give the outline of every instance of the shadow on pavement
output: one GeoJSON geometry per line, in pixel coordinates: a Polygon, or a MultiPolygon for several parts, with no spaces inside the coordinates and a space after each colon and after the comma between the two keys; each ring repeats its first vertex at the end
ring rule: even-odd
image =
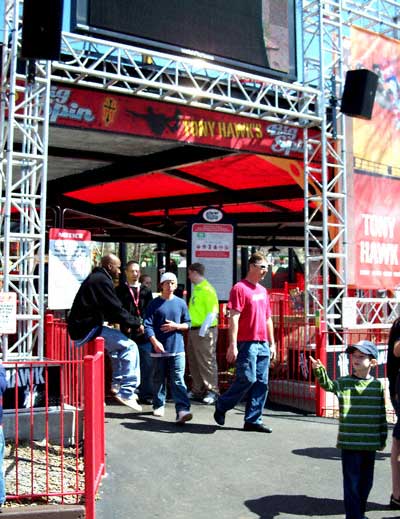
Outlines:
{"type": "MultiPolygon", "coordinates": [[[[344,513],[344,506],[341,500],[322,498],[310,497],[306,495],[287,495],[284,494],[280,495],[266,496],[259,499],[249,500],[244,503],[250,511],[258,515],[259,519],[273,519],[280,516],[280,514],[291,514],[302,517],[318,517],[339,515],[344,513]]],[[[367,508],[368,511],[378,510],[385,510],[389,507],[376,503],[368,503],[367,508]]]]}
{"type": "Polygon", "coordinates": [[[204,435],[205,434],[212,434],[219,430],[235,430],[242,431],[242,428],[230,427],[224,426],[223,428],[217,425],[212,425],[193,422],[188,422],[182,425],[165,419],[159,419],[153,416],[151,412],[137,414],[139,413],[125,413],[122,415],[119,413],[106,412],[104,417],[107,419],[133,419],[133,422],[127,422],[121,421],[121,425],[128,429],[143,431],[166,433],[184,433],[204,435]]]}
{"type": "MultiPolygon", "coordinates": [[[[334,447],[328,447],[324,448],[312,447],[313,448],[298,449],[292,450],[292,453],[296,455],[310,457],[310,458],[319,459],[332,460],[336,461],[341,459],[340,450],[334,447]]],[[[376,452],[376,461],[381,461],[390,458],[390,453],[376,452]]]]}

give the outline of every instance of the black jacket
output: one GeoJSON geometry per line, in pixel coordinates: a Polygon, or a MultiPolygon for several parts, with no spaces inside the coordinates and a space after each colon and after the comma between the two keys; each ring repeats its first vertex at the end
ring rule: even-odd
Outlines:
{"type": "Polygon", "coordinates": [[[394,345],[400,338],[400,318],[397,318],[393,323],[389,333],[388,343],[387,364],[387,375],[389,382],[389,390],[391,398],[394,399],[396,392],[396,379],[400,372],[400,358],[394,355],[394,345]]]}
{"type": "Polygon", "coordinates": [[[92,272],[83,282],[76,295],[67,319],[69,336],[74,340],[83,339],[91,329],[97,326],[102,326],[105,320],[111,323],[118,323],[122,326],[129,328],[135,325],[135,319],[122,307],[122,303],[117,296],[111,276],[104,268],[97,267],[92,272]]]}
{"type": "MultiPolygon", "coordinates": [[[[116,288],[116,292],[123,306],[135,320],[135,325],[129,334],[126,326],[121,326],[121,331],[138,343],[148,342],[143,334],[138,335],[137,331],[138,327],[142,324],[145,317],[146,308],[153,299],[151,290],[147,287],[143,285],[140,286],[138,305],[137,307],[127,284],[123,282],[116,288]]],[[[132,288],[133,292],[137,290],[136,288],[132,288]]],[[[136,296],[136,292],[134,292],[135,298],[136,296]]]]}

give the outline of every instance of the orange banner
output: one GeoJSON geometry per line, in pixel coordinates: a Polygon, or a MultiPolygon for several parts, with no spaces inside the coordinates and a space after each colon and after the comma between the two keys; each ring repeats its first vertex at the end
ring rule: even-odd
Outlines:
{"type": "Polygon", "coordinates": [[[366,68],[376,73],[379,77],[372,119],[369,121],[353,118],[353,152],[355,157],[392,167],[400,167],[400,155],[398,151],[400,146],[400,45],[398,41],[364,30],[351,27],[351,69],[366,68]]]}

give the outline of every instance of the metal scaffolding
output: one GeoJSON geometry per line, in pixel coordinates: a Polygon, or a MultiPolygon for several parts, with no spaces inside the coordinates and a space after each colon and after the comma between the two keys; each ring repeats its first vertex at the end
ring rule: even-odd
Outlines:
{"type": "Polygon", "coordinates": [[[305,250],[306,302],[307,318],[311,319],[318,312],[326,320],[328,327],[335,330],[341,327],[341,301],[347,290],[347,266],[346,165],[346,156],[344,116],[337,110],[337,104],[343,85],[343,13],[341,0],[325,2],[304,0],[303,9],[308,15],[304,17],[303,44],[305,52],[304,69],[304,80],[306,84],[317,84],[321,94],[320,114],[321,124],[318,136],[306,139],[309,145],[305,149],[305,250]],[[316,222],[316,216],[322,214],[322,223],[316,222]],[[318,245],[311,250],[311,241],[318,245]],[[321,232],[322,239],[317,238],[321,232]]]}
{"type": "Polygon", "coordinates": [[[348,226],[347,209],[347,175],[346,120],[337,107],[344,85],[344,41],[346,29],[353,24],[389,36],[398,37],[400,7],[397,1],[389,0],[359,1],[331,0],[327,1],[313,0],[302,0],[303,16],[304,84],[318,86],[321,101],[319,114],[321,118],[319,138],[308,136],[305,140],[308,144],[305,148],[305,248],[306,305],[307,320],[319,314],[327,321],[328,331],[337,332],[342,328],[342,298],[347,295],[347,230],[348,226]],[[322,213],[322,225],[315,218],[322,213]],[[322,232],[322,239],[318,239],[317,231],[322,232]],[[311,249],[311,240],[318,245],[311,249]]]}
{"type": "Polygon", "coordinates": [[[54,81],[244,116],[305,129],[305,227],[307,306],[308,318],[317,311],[323,312],[329,326],[336,330],[341,324],[341,299],[346,293],[347,274],[346,257],[347,240],[345,134],[345,122],[336,105],[343,87],[343,29],[353,23],[396,38],[399,27],[397,1],[297,0],[297,8],[302,17],[304,66],[302,82],[288,83],[219,66],[190,57],[176,56],[147,49],[67,32],[62,33],[61,60],[49,64],[45,62],[27,62],[23,73],[17,73],[18,51],[20,43],[22,0],[5,0],[5,33],[3,49],[1,91],[1,140],[0,144],[1,176],[1,275],[4,291],[15,291],[18,295],[18,339],[11,347],[3,336],[3,357],[14,355],[19,357],[43,355],[44,261],[47,155],[50,83],[54,81]],[[11,226],[11,212],[19,216],[19,226],[11,226]],[[320,130],[319,138],[309,134],[309,127],[320,130]],[[317,249],[310,249],[311,239],[318,244],[317,249]],[[322,212],[322,227],[315,216],[322,212]],[[316,230],[322,231],[322,240],[317,237],[316,230]]]}
{"type": "Polygon", "coordinates": [[[17,73],[17,58],[20,41],[20,19],[22,3],[18,0],[6,0],[5,5],[5,31],[2,60],[0,124],[1,128],[0,147],[0,159],[1,169],[0,184],[1,188],[0,221],[1,235],[0,242],[1,276],[4,291],[17,293],[17,338],[11,343],[7,334],[2,335],[3,359],[42,357],[44,305],[44,263],[47,163],[48,131],[50,88],[50,65],[46,63],[25,62],[25,73],[21,75],[17,73]]]}

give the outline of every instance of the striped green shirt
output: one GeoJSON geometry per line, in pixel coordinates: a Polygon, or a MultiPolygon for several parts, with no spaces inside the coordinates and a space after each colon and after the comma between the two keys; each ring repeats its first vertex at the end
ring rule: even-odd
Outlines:
{"type": "Polygon", "coordinates": [[[363,380],[352,375],[341,377],[334,381],[330,380],[324,367],[313,370],[322,388],[335,394],[339,401],[339,427],[337,447],[342,449],[371,451],[384,449],[387,436],[387,428],[384,389],[382,382],[372,377],[363,380]]]}

